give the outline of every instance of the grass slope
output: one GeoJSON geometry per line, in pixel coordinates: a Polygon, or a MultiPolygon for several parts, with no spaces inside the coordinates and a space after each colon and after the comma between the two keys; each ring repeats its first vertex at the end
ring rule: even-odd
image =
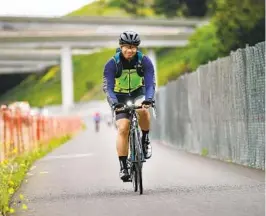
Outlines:
{"type": "MultiPolygon", "coordinates": [[[[130,17],[131,15],[124,11],[120,6],[120,0],[98,0],[90,4],[84,6],[79,9],[68,14],[67,16],[100,16],[119,17],[130,17]]],[[[146,8],[141,12],[146,16],[156,16],[154,12],[151,8],[146,8]]]]}
{"type": "Polygon", "coordinates": [[[92,3],[84,6],[77,10],[72,12],[66,16],[109,16],[124,17],[128,17],[129,15],[124,11],[120,8],[115,6],[109,6],[108,4],[104,3],[101,1],[96,1],[92,3]]]}

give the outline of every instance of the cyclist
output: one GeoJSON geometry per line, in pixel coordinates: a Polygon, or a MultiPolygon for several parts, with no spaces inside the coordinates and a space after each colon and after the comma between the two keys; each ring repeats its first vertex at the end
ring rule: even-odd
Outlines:
{"type": "MultiPolygon", "coordinates": [[[[134,102],[143,98],[142,103],[143,109],[138,110],[139,118],[139,124],[142,131],[142,142],[145,159],[149,159],[152,155],[151,146],[149,139],[150,119],[150,114],[147,108],[149,108],[153,100],[155,92],[155,82],[154,67],[149,57],[142,54],[138,48],[141,42],[139,34],[133,31],[124,31],[119,38],[119,43],[120,47],[117,49],[115,54],[106,64],[104,68],[103,83],[103,89],[107,96],[107,99],[113,111],[117,111],[121,107],[121,103],[125,104],[128,100],[132,100],[134,102]]],[[[128,113],[116,113],[116,124],[118,132],[117,137],[117,153],[119,158],[120,168],[120,177],[124,182],[130,178],[127,167],[127,159],[129,146],[128,143],[129,127],[130,122],[128,113]]]]}
{"type": "Polygon", "coordinates": [[[101,120],[100,113],[99,112],[95,112],[93,116],[93,119],[95,123],[95,129],[97,133],[99,131],[99,127],[100,121],[101,120]]]}

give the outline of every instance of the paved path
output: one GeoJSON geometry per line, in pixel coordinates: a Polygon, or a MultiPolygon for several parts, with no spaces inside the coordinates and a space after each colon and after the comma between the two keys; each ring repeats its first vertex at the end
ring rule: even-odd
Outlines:
{"type": "Polygon", "coordinates": [[[144,196],[133,192],[132,183],[122,183],[118,178],[119,165],[116,154],[115,143],[115,129],[110,128],[103,124],[99,133],[94,132],[92,123],[88,122],[88,129],[67,143],[34,164],[33,168],[18,193],[24,194],[28,200],[27,204],[29,209],[25,212],[18,211],[15,215],[22,216],[129,216],[160,216],[164,215],[185,216],[264,216],[264,172],[259,171],[208,159],[178,151],[173,148],[153,143],[153,156],[144,167],[144,196]]]}

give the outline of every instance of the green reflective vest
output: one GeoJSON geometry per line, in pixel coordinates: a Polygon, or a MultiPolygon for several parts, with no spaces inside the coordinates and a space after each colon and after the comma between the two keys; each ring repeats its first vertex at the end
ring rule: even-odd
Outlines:
{"type": "Polygon", "coordinates": [[[124,69],[122,68],[122,64],[120,60],[120,52],[116,53],[116,54],[113,58],[115,61],[117,67],[117,71],[116,74],[114,92],[121,93],[129,93],[143,86],[144,82],[143,77],[138,74],[142,73],[142,66],[141,62],[144,55],[140,52],[138,50],[137,55],[138,59],[137,63],[136,68],[132,69],[124,69]]]}

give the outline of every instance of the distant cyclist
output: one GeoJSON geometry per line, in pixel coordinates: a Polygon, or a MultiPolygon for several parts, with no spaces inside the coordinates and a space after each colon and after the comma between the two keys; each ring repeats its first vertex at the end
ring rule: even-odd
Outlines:
{"type": "Polygon", "coordinates": [[[99,126],[101,119],[100,113],[99,112],[95,112],[93,118],[93,119],[95,123],[95,129],[97,133],[99,130],[99,126]]]}

